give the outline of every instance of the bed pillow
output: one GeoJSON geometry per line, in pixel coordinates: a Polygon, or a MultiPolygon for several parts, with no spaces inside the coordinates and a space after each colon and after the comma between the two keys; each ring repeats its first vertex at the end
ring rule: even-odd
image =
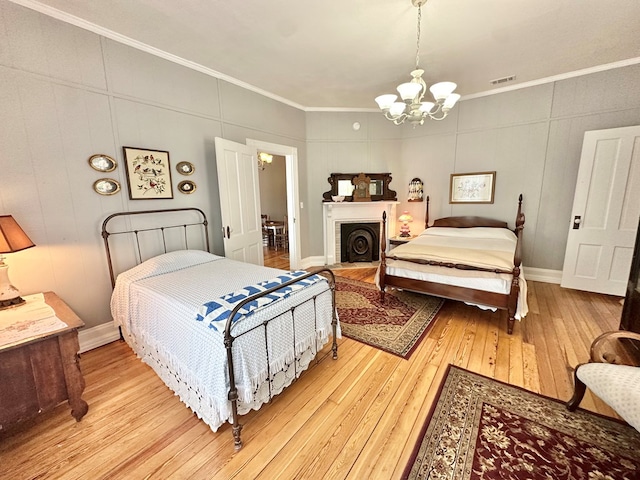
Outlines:
{"type": "Polygon", "coordinates": [[[221,259],[222,257],[199,250],[178,250],[153,257],[130,269],[119,274],[116,280],[116,284],[113,291],[110,304],[113,318],[117,325],[127,325],[129,316],[129,298],[130,286],[135,282],[147,278],[179,270],[193,266],[221,259]]]}
{"type": "Polygon", "coordinates": [[[422,232],[419,236],[440,236],[455,237],[476,238],[504,240],[516,240],[516,236],[513,231],[505,228],[485,227],[456,228],[452,227],[430,227],[422,232]]]}
{"type": "Polygon", "coordinates": [[[120,274],[118,277],[125,276],[132,280],[137,280],[171,272],[192,266],[224,258],[201,250],[179,250],[159,255],[146,260],[140,264],[120,274]]]}

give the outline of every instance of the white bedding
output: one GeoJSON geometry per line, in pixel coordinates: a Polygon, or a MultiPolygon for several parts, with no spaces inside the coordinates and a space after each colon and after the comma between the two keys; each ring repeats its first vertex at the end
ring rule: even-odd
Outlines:
{"type": "MultiPolygon", "coordinates": [[[[215,431],[223,422],[232,420],[231,404],[227,399],[229,387],[226,351],[223,342],[223,334],[194,319],[202,304],[249,285],[278,276],[283,271],[239,262],[200,251],[169,252],[149,260],[118,276],[111,303],[114,320],[122,328],[126,340],[132,348],[192,410],[215,431]]],[[[238,411],[240,415],[269,401],[269,387],[272,395],[279,393],[307,368],[319,349],[328,342],[331,332],[331,295],[327,281],[321,281],[256,311],[246,318],[234,324],[233,332],[235,337],[270,318],[279,317],[269,323],[269,368],[266,361],[264,330],[262,326],[236,339],[233,346],[235,374],[239,397],[238,411]],[[291,307],[315,296],[318,318],[314,321],[314,301],[306,302],[295,309],[296,339],[295,349],[293,344],[291,307]]]]}
{"type": "MultiPolygon", "coordinates": [[[[424,230],[418,237],[407,243],[394,248],[389,254],[397,257],[424,258],[443,262],[450,261],[455,263],[511,270],[517,241],[515,234],[507,229],[483,227],[467,228],[433,227],[424,230]],[[426,253],[428,248],[434,248],[437,253],[426,253]],[[417,245],[423,253],[417,254],[417,245]],[[481,262],[478,252],[482,254],[481,262]],[[492,260],[492,252],[496,253],[492,260]]],[[[507,294],[511,291],[512,274],[502,273],[495,273],[418,264],[411,262],[387,258],[386,274],[401,277],[460,287],[503,294],[507,294]]],[[[522,319],[528,313],[526,282],[521,268],[519,279],[520,290],[515,318],[522,319]]],[[[379,288],[379,268],[375,278],[379,288]]],[[[482,309],[496,308],[476,305],[482,309]]]]}

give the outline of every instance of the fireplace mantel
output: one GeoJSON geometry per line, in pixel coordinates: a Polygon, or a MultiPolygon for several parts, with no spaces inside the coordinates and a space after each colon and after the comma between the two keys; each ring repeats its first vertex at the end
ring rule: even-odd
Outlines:
{"type": "Polygon", "coordinates": [[[382,222],[382,215],[385,211],[387,215],[387,240],[395,235],[396,207],[400,202],[396,201],[377,201],[373,202],[323,202],[324,247],[325,255],[325,265],[332,265],[340,262],[339,256],[340,248],[340,232],[339,225],[343,223],[372,222],[382,222]]]}

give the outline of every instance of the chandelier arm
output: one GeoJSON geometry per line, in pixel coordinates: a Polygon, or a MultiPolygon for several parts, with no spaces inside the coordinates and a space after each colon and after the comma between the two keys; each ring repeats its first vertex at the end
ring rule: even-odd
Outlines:
{"type": "Polygon", "coordinates": [[[441,111],[442,115],[441,117],[436,117],[435,115],[439,112],[437,111],[433,113],[435,114],[430,114],[429,112],[428,117],[429,115],[430,119],[437,121],[440,121],[446,118],[448,114],[448,112],[442,112],[441,111]]]}

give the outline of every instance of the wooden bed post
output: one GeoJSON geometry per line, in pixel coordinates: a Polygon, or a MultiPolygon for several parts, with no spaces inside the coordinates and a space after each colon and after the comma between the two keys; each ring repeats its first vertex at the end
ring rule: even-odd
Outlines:
{"type": "Polygon", "coordinates": [[[382,217],[382,224],[380,241],[380,259],[379,278],[380,296],[380,300],[384,305],[385,289],[386,259],[386,211],[384,211],[382,217]]]}
{"type": "Polygon", "coordinates": [[[429,224],[428,226],[429,220],[429,210],[430,198],[428,195],[426,198],[426,205],[425,224],[425,229],[429,228],[429,224]]]}
{"type": "Polygon", "coordinates": [[[515,321],[515,313],[517,309],[517,303],[520,291],[519,280],[521,265],[521,256],[522,234],[525,221],[525,217],[521,210],[522,210],[522,205],[523,195],[519,194],[517,214],[514,231],[517,237],[517,242],[514,257],[514,268],[512,274],[513,278],[508,303],[508,312],[509,316],[507,333],[512,335],[515,321]]]}

